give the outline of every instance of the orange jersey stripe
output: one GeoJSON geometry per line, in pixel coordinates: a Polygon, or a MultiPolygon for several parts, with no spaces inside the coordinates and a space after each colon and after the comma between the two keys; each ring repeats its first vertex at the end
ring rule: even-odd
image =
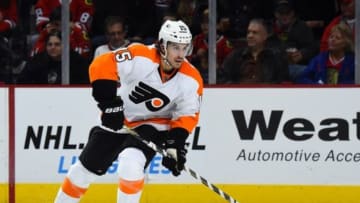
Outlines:
{"type": "Polygon", "coordinates": [[[193,78],[198,82],[199,86],[198,91],[198,93],[201,97],[203,94],[203,79],[202,79],[200,74],[199,74],[197,69],[188,63],[186,63],[184,62],[182,68],[180,68],[179,72],[180,72],[193,78]],[[185,68],[186,67],[187,65],[187,68],[185,68]]]}
{"type": "Polygon", "coordinates": [[[131,121],[131,122],[125,119],[125,122],[124,120],[125,125],[131,128],[133,128],[141,125],[147,123],[164,124],[169,124],[170,120],[169,118],[151,118],[151,119],[135,121],[131,121]]]}
{"type": "Polygon", "coordinates": [[[62,185],[62,188],[63,192],[70,196],[74,198],[80,198],[87,190],[87,188],[82,188],[75,185],[74,185],[68,177],[65,177],[64,181],[62,185]]]}
{"type": "Polygon", "coordinates": [[[145,120],[137,121],[130,122],[126,120],[124,121],[125,125],[131,128],[134,128],[143,124],[153,123],[156,124],[168,124],[170,127],[170,129],[174,128],[179,127],[186,129],[190,134],[194,128],[195,128],[198,122],[199,118],[199,113],[196,113],[195,117],[193,116],[183,116],[176,120],[172,120],[168,118],[154,118],[145,120]]]}
{"type": "Polygon", "coordinates": [[[195,117],[193,116],[183,116],[176,120],[172,120],[170,126],[171,130],[173,128],[180,127],[186,129],[190,134],[192,131],[196,126],[198,122],[199,118],[199,113],[196,113],[195,117]]]}
{"type": "Polygon", "coordinates": [[[157,49],[153,46],[136,46],[138,45],[137,43],[133,43],[127,48],[131,51],[132,55],[136,56],[140,56],[145,57],[151,60],[155,63],[160,63],[160,56],[159,56],[157,51],[148,51],[152,49],[157,49]]]}

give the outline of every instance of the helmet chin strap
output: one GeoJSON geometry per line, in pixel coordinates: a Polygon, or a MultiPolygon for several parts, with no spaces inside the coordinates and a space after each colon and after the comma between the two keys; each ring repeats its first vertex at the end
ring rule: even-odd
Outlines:
{"type": "Polygon", "coordinates": [[[167,58],[162,56],[162,60],[164,61],[163,67],[162,67],[165,72],[166,72],[170,71],[174,69],[170,63],[167,59],[167,58]]]}
{"type": "Polygon", "coordinates": [[[170,71],[174,69],[170,63],[167,59],[167,51],[165,47],[163,48],[164,52],[165,53],[160,52],[160,54],[162,59],[160,60],[164,61],[165,64],[162,65],[167,67],[162,67],[165,72],[170,71]]]}

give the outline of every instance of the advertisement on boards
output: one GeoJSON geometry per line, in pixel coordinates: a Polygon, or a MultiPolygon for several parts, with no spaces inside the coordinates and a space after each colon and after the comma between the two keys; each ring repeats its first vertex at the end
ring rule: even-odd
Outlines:
{"type": "MultiPolygon", "coordinates": [[[[355,171],[360,171],[359,127],[360,121],[360,107],[357,101],[360,94],[359,89],[323,88],[312,88],[310,92],[305,88],[262,88],[258,89],[250,88],[207,88],[204,92],[199,124],[188,139],[189,147],[187,166],[216,183],[233,184],[326,184],[353,185],[360,184],[360,178],[355,171]]],[[[91,95],[91,90],[87,88],[17,88],[15,92],[16,100],[15,107],[16,131],[16,182],[61,182],[68,170],[70,165],[74,163],[86,143],[89,131],[98,121],[100,113],[91,95]]],[[[148,183],[191,183],[196,181],[186,174],[175,179],[161,164],[161,156],[157,155],[146,170],[148,183]]],[[[108,173],[99,179],[98,182],[116,182],[116,171],[118,162],[114,162],[113,166],[109,168],[108,173]]]]}
{"type": "Polygon", "coordinates": [[[334,184],[359,185],[360,177],[356,175],[360,168],[360,150],[359,146],[360,140],[360,107],[357,101],[360,94],[359,89],[325,88],[299,88],[281,88],[277,89],[269,88],[256,89],[252,88],[224,89],[215,89],[206,90],[201,115],[201,136],[207,143],[207,156],[210,160],[206,163],[213,166],[204,174],[219,178],[214,181],[230,183],[255,184],[318,184],[323,185],[334,184]]]}

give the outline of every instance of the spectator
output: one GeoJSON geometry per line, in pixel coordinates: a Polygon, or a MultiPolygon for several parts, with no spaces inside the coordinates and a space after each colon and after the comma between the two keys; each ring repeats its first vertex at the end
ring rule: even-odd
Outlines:
{"type": "Polygon", "coordinates": [[[333,26],[329,34],[328,44],[328,50],[322,52],[313,59],[308,66],[300,76],[297,81],[298,83],[313,84],[354,84],[354,73],[355,67],[353,34],[351,29],[343,22],[333,26]]]}
{"type": "MultiPolygon", "coordinates": [[[[274,3],[272,2],[275,0],[265,0],[267,1],[261,0],[223,0],[218,2],[218,11],[219,9],[218,16],[223,20],[227,19],[233,27],[234,31],[242,36],[246,37],[246,28],[249,24],[249,21],[254,18],[271,19],[273,16],[272,10],[268,8],[272,8],[274,3]]],[[[226,30],[223,31],[226,32],[226,30]]]]}
{"type": "Polygon", "coordinates": [[[321,36],[324,31],[325,27],[334,17],[338,13],[337,6],[337,0],[292,0],[294,7],[299,18],[305,21],[308,26],[312,29],[314,36],[318,44],[320,42],[321,36]]]}
{"type": "Polygon", "coordinates": [[[305,69],[311,58],[315,56],[318,50],[314,36],[311,29],[308,27],[304,21],[299,19],[296,15],[294,9],[290,3],[286,0],[281,0],[276,4],[275,13],[274,32],[278,38],[282,41],[283,45],[286,49],[288,57],[289,69],[289,76],[293,81],[303,69],[305,69]]]}
{"type": "MultiPolygon", "coordinates": [[[[203,77],[205,83],[207,83],[208,73],[208,23],[209,25],[208,18],[209,12],[206,8],[203,12],[203,18],[201,24],[201,28],[202,32],[198,34],[194,37],[193,44],[193,52],[190,59],[195,66],[199,67],[199,70],[203,77]]],[[[221,77],[222,70],[220,70],[222,64],[225,58],[233,49],[228,39],[223,35],[217,35],[216,50],[217,48],[217,70],[219,78],[221,77]]]]}
{"type": "Polygon", "coordinates": [[[192,25],[193,23],[194,12],[196,7],[196,0],[179,0],[177,11],[177,14],[181,20],[182,19],[187,25],[192,25]]]}
{"type": "Polygon", "coordinates": [[[106,34],[108,41],[108,43],[100,46],[96,48],[94,55],[94,57],[96,57],[104,53],[123,47],[127,46],[130,42],[129,40],[125,38],[126,36],[126,31],[127,33],[126,26],[122,18],[118,16],[110,16],[106,19],[105,24],[106,34]]]}
{"type": "Polygon", "coordinates": [[[143,42],[147,44],[151,44],[155,40],[157,36],[157,28],[155,24],[156,19],[155,10],[155,5],[153,1],[145,0],[94,0],[94,7],[96,8],[94,16],[93,27],[93,31],[91,34],[92,43],[95,47],[106,42],[106,39],[103,27],[105,19],[109,16],[119,16],[123,18],[127,26],[128,24],[128,32],[127,37],[131,40],[129,41],[143,42]]]}
{"type": "MultiPolygon", "coordinates": [[[[45,28],[41,31],[40,35],[31,51],[30,56],[33,57],[34,55],[44,51],[45,49],[45,40],[48,34],[54,30],[61,31],[61,8],[60,6],[55,9],[52,12],[49,18],[49,22],[46,24],[45,28]]],[[[70,35],[70,49],[71,49],[76,52],[82,56],[86,59],[89,60],[91,48],[91,43],[86,31],[85,31],[78,26],[71,26],[70,35]]]]}
{"type": "Polygon", "coordinates": [[[160,26],[161,28],[161,26],[164,22],[168,20],[172,20],[174,21],[178,20],[178,17],[176,13],[177,12],[167,11],[163,13],[162,18],[160,24],[159,28],[160,26]]]}
{"type": "Polygon", "coordinates": [[[16,27],[18,19],[17,9],[17,5],[16,0],[1,0],[0,3],[0,36],[5,37],[9,37],[11,33],[12,30],[16,27]]]}
{"type": "Polygon", "coordinates": [[[11,49],[8,39],[4,37],[0,36],[0,83],[5,83],[10,84],[8,83],[13,83],[13,81],[15,73],[22,70],[25,64],[25,62],[15,51],[11,49]]]}
{"type": "Polygon", "coordinates": [[[262,19],[252,19],[248,25],[247,34],[247,47],[240,47],[233,50],[226,58],[223,64],[226,78],[225,82],[234,84],[245,83],[249,84],[264,83],[269,84],[287,82],[288,80],[288,74],[287,61],[278,40],[271,35],[271,27],[262,19]]]}
{"type": "MultiPolygon", "coordinates": [[[[27,35],[29,38],[31,34],[32,35],[36,36],[35,34],[37,30],[36,29],[36,20],[34,8],[37,1],[38,0],[17,0],[17,5],[19,17],[19,27],[22,29],[20,29],[23,35],[27,35]]],[[[30,39],[28,39],[29,41],[30,44],[30,39]]]]}
{"type": "Polygon", "coordinates": [[[162,23],[166,21],[165,18],[170,17],[173,19],[178,19],[174,16],[177,16],[176,12],[177,6],[179,0],[154,0],[155,10],[155,17],[156,27],[159,28],[161,27],[162,23]],[[173,18],[171,17],[175,17],[176,18],[173,18]]]}
{"type": "MultiPolygon", "coordinates": [[[[70,15],[71,27],[76,26],[80,27],[84,31],[89,32],[91,29],[91,24],[94,12],[94,8],[91,0],[70,0],[70,15]]],[[[39,33],[44,29],[46,29],[46,25],[50,22],[50,16],[53,11],[54,10],[61,6],[61,0],[38,0],[35,6],[36,22],[36,26],[39,33]]]]}
{"type": "Polygon", "coordinates": [[[23,67],[23,62],[20,55],[14,51],[14,43],[15,39],[14,37],[15,32],[14,32],[18,22],[17,1],[15,0],[1,0],[0,3],[0,82],[12,83],[13,70],[19,67],[23,67]]]}
{"type": "MultiPolygon", "coordinates": [[[[61,56],[62,52],[61,37],[61,32],[54,30],[47,35],[45,42],[46,46],[46,51],[35,55],[35,56],[28,61],[23,72],[19,77],[17,82],[23,84],[61,84],[62,69],[61,68],[61,56]]],[[[85,84],[89,83],[88,78],[88,62],[82,58],[79,54],[73,51],[70,51],[70,84],[85,84]]]]}
{"type": "Polygon", "coordinates": [[[337,24],[341,22],[343,22],[350,27],[353,32],[355,31],[355,1],[353,0],[339,0],[340,2],[340,8],[341,14],[333,19],[330,23],[325,29],[321,38],[320,45],[320,51],[324,51],[328,49],[328,41],[331,29],[337,24]]]}

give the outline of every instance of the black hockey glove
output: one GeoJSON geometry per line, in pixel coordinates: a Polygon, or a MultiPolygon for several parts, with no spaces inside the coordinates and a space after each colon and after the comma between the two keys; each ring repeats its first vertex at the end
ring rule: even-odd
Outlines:
{"type": "Polygon", "coordinates": [[[102,112],[101,119],[102,125],[115,131],[121,129],[123,126],[124,117],[123,110],[123,102],[120,97],[116,97],[115,99],[111,101],[103,102],[99,103],[98,106],[102,112]]]}
{"type": "Polygon", "coordinates": [[[169,169],[172,173],[174,176],[178,176],[184,168],[184,165],[186,161],[186,156],[187,150],[185,146],[185,142],[187,137],[188,137],[188,133],[185,129],[181,128],[175,128],[170,130],[165,141],[165,149],[169,156],[165,157],[163,157],[162,161],[162,165],[169,169]]]}

